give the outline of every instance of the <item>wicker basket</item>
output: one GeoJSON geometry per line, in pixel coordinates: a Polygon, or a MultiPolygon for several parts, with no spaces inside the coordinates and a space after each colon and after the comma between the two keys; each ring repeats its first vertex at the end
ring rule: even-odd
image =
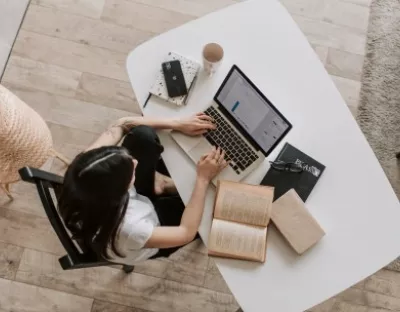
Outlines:
{"type": "MultiPolygon", "coordinates": [[[[53,150],[53,146],[51,133],[46,123],[39,114],[20,99],[0,84],[0,185],[6,192],[11,197],[8,190],[8,184],[18,181],[20,178],[18,172],[19,169],[25,166],[40,168],[50,156],[60,156],[53,150]]],[[[59,157],[64,161],[63,157],[59,157]]]]}

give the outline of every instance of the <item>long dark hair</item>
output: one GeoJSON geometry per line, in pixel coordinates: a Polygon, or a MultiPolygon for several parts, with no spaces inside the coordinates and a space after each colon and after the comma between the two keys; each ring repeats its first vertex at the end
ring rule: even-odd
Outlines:
{"type": "Polygon", "coordinates": [[[116,255],[123,257],[115,246],[115,239],[116,233],[126,211],[129,199],[128,188],[133,176],[134,166],[132,158],[124,148],[115,146],[108,146],[94,149],[78,155],[73,161],[66,172],[62,189],[58,200],[59,204],[59,211],[66,225],[75,237],[81,240],[99,255],[105,258],[109,258],[107,251],[108,245],[116,255]]]}

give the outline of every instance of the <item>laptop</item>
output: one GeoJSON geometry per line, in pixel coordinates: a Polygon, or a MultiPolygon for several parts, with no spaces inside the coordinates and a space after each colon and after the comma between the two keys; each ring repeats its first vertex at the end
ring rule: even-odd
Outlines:
{"type": "Polygon", "coordinates": [[[233,66],[214,97],[214,102],[203,112],[213,118],[217,129],[198,137],[190,137],[175,131],[171,133],[172,137],[194,162],[198,162],[201,156],[209,152],[213,146],[218,146],[226,152],[225,160],[230,161],[230,165],[226,168],[213,180],[214,185],[217,180],[223,180],[240,181],[261,164],[293,126],[260,91],[237,66],[233,66]]]}

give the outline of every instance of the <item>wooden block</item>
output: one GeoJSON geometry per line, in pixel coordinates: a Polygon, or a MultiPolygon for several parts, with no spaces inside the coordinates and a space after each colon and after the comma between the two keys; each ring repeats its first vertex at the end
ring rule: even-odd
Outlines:
{"type": "Polygon", "coordinates": [[[303,253],[319,241],[325,234],[323,230],[305,207],[303,202],[294,189],[291,189],[277,200],[273,204],[271,219],[278,229],[288,242],[299,255],[303,253]]]}

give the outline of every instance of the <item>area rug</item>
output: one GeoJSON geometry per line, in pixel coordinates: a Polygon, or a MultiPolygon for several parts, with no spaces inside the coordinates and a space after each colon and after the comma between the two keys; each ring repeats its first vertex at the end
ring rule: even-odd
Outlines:
{"type": "MultiPolygon", "coordinates": [[[[397,195],[400,200],[400,162],[396,159],[395,154],[400,151],[400,2],[396,0],[373,0],[371,6],[370,17],[367,40],[366,53],[363,70],[359,109],[357,119],[360,126],[377,157],[397,195]]],[[[400,257],[386,268],[400,271],[400,257]]]]}
{"type": "Polygon", "coordinates": [[[0,0],[0,81],[3,74],[5,68],[14,43],[16,37],[20,28],[22,22],[30,0],[0,0]]]}

